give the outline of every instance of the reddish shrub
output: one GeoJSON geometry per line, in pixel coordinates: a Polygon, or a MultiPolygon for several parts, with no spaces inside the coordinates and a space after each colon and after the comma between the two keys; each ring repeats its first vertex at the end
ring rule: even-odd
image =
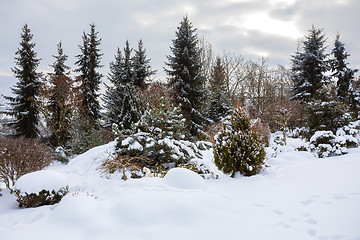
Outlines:
{"type": "Polygon", "coordinates": [[[40,170],[49,165],[52,159],[51,150],[44,144],[34,139],[29,139],[21,137],[17,138],[5,138],[0,136],[0,181],[4,182],[7,188],[11,190],[17,179],[23,175],[31,172],[40,170]]]}

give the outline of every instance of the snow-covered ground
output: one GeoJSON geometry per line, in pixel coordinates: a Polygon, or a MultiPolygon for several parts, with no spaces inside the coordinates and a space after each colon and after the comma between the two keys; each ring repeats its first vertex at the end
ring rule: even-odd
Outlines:
{"type": "MultiPolygon", "coordinates": [[[[25,239],[29,240],[36,239],[96,240],[101,239],[176,239],[247,239],[301,240],[312,239],[335,240],[350,240],[360,239],[360,148],[350,149],[348,155],[319,159],[307,152],[296,152],[287,150],[268,160],[266,170],[257,176],[232,178],[222,175],[217,179],[204,180],[200,177],[185,170],[174,169],[163,179],[155,178],[132,179],[125,182],[116,178],[108,179],[101,177],[97,169],[102,160],[114,150],[114,142],[94,149],[74,159],[67,165],[54,165],[49,169],[65,176],[69,186],[69,192],[59,204],[31,209],[19,209],[15,197],[6,190],[1,191],[3,195],[0,199],[0,240],[25,239]]],[[[204,153],[206,162],[211,163],[212,154],[210,149],[204,153]]]]}

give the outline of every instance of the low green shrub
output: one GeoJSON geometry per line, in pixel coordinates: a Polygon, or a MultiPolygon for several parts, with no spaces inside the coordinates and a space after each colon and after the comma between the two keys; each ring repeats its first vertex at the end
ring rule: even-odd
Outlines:
{"type": "Polygon", "coordinates": [[[53,190],[51,191],[47,190],[43,190],[38,193],[29,193],[31,194],[21,192],[20,190],[15,190],[15,193],[17,197],[17,202],[19,203],[19,207],[22,208],[32,208],[41,206],[46,205],[52,205],[60,202],[60,201],[68,192],[68,187],[64,187],[57,191],[53,190]]]}

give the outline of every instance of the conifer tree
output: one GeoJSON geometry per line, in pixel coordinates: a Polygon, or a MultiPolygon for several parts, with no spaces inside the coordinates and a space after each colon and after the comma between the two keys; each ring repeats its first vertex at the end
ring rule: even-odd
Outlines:
{"type": "Polygon", "coordinates": [[[132,124],[138,121],[140,117],[141,109],[141,108],[135,87],[132,84],[129,83],[125,84],[123,89],[122,104],[120,107],[120,111],[119,118],[120,120],[119,125],[124,129],[130,129],[132,124]]]}
{"type": "Polygon", "coordinates": [[[63,51],[61,40],[57,46],[58,50],[58,55],[53,55],[55,62],[51,65],[54,70],[54,74],[50,74],[50,84],[51,84],[49,92],[50,96],[49,103],[49,109],[48,126],[51,132],[51,141],[54,146],[64,146],[67,141],[69,140],[70,136],[71,114],[73,110],[73,108],[71,99],[73,98],[72,91],[72,80],[69,75],[70,68],[65,63],[68,57],[63,51]]]}
{"type": "Polygon", "coordinates": [[[217,56],[215,64],[212,67],[211,71],[211,75],[209,81],[210,105],[206,112],[206,116],[215,122],[220,120],[223,117],[231,113],[231,107],[230,98],[228,94],[226,89],[225,74],[224,66],[223,66],[221,58],[217,56]]]}
{"type": "Polygon", "coordinates": [[[118,124],[120,121],[120,110],[121,112],[120,106],[122,106],[123,95],[124,89],[124,83],[122,82],[123,70],[123,64],[124,60],[121,51],[119,47],[115,56],[115,60],[110,62],[110,73],[108,74],[108,78],[110,82],[110,86],[106,85],[106,90],[105,94],[103,98],[104,103],[104,107],[106,111],[104,114],[104,119],[108,126],[114,123],[118,124]]]}
{"type": "Polygon", "coordinates": [[[129,44],[128,39],[125,44],[124,53],[124,57],[123,61],[122,66],[121,80],[122,84],[133,83],[134,74],[133,69],[133,60],[131,56],[133,50],[134,49],[130,48],[130,44],[129,44]]]}
{"type": "Polygon", "coordinates": [[[313,26],[309,31],[309,35],[305,36],[302,47],[303,52],[298,49],[295,55],[291,56],[292,68],[291,67],[292,73],[291,77],[295,87],[292,88],[293,95],[292,100],[298,100],[303,103],[315,99],[320,99],[322,95],[318,93],[320,89],[329,82],[329,77],[324,74],[330,69],[327,57],[328,56],[325,52],[326,47],[325,45],[326,39],[322,29],[318,29],[313,26]]]}
{"type": "Polygon", "coordinates": [[[341,101],[348,104],[353,104],[354,89],[353,84],[354,79],[354,75],[359,69],[351,69],[347,66],[348,64],[346,61],[348,56],[351,56],[346,52],[344,44],[340,40],[340,34],[337,34],[336,39],[334,43],[334,47],[332,51],[333,57],[331,61],[331,70],[334,72],[332,76],[337,80],[337,98],[341,101]]]}
{"type": "Polygon", "coordinates": [[[202,128],[206,121],[200,111],[201,107],[204,103],[206,93],[204,86],[205,79],[202,70],[202,64],[200,58],[201,51],[198,46],[198,39],[195,28],[192,25],[187,16],[182,19],[176,33],[176,37],[173,41],[173,44],[170,48],[173,54],[166,57],[168,61],[166,64],[169,68],[165,70],[168,76],[169,76],[170,84],[173,88],[176,96],[177,103],[181,103],[183,114],[186,119],[192,135],[196,136],[202,128]]]}
{"type": "Polygon", "coordinates": [[[147,59],[146,53],[146,49],[143,47],[143,43],[140,39],[138,43],[138,48],[135,52],[135,56],[133,58],[133,72],[134,70],[133,78],[133,84],[141,89],[145,89],[147,86],[148,82],[147,82],[152,75],[155,74],[156,71],[151,70],[150,61],[150,59],[147,59]]]}
{"type": "Polygon", "coordinates": [[[69,73],[70,67],[65,64],[68,58],[68,55],[64,54],[63,48],[62,46],[62,42],[60,41],[57,46],[58,55],[53,55],[54,59],[55,57],[55,62],[51,65],[49,66],[53,67],[54,71],[55,74],[58,75],[58,76],[63,74],[68,75],[69,73]]]}
{"type": "Polygon", "coordinates": [[[95,24],[90,24],[90,34],[83,33],[83,45],[79,45],[80,51],[81,49],[81,54],[77,55],[78,60],[75,64],[80,67],[74,71],[80,72],[81,82],[81,110],[84,117],[88,118],[88,120],[94,123],[99,119],[100,115],[100,107],[99,103],[97,99],[99,95],[97,92],[99,92],[102,75],[96,69],[101,68],[100,61],[103,54],[100,53],[99,46],[102,40],[98,38],[98,33],[95,29],[95,24]]]}
{"type": "Polygon", "coordinates": [[[39,75],[36,71],[40,61],[37,57],[37,53],[34,51],[35,43],[32,43],[33,34],[31,32],[26,23],[22,29],[20,48],[19,47],[16,53],[15,62],[16,65],[12,70],[15,76],[18,80],[17,84],[11,89],[15,97],[4,96],[12,108],[6,113],[15,119],[9,124],[15,131],[15,134],[30,138],[34,138],[38,137],[38,127],[39,119],[38,115],[39,111],[36,101],[39,91],[40,84],[39,75]]]}
{"type": "Polygon", "coordinates": [[[233,111],[230,120],[224,123],[223,130],[215,137],[216,143],[214,146],[214,157],[216,166],[226,174],[230,174],[233,178],[237,172],[246,176],[254,175],[260,172],[263,167],[265,158],[265,149],[261,142],[259,134],[256,131],[251,125],[250,121],[244,109],[240,106],[236,106],[233,111]]]}

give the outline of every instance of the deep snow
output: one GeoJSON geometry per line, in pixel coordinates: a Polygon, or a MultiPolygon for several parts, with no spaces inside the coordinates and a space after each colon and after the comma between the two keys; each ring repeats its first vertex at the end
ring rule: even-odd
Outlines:
{"type": "MultiPolygon", "coordinates": [[[[299,240],[313,239],[336,240],[350,240],[360,239],[360,148],[350,149],[348,155],[319,159],[307,152],[294,152],[289,148],[285,148],[267,162],[268,167],[259,175],[232,179],[219,173],[219,179],[203,179],[185,170],[173,169],[166,178],[146,178],[129,180],[125,182],[115,177],[107,179],[99,173],[98,166],[114,151],[114,142],[93,149],[74,159],[67,165],[53,165],[49,169],[65,176],[69,185],[69,194],[65,196],[59,204],[31,209],[18,209],[15,197],[6,190],[1,191],[3,195],[0,199],[0,240],[25,239],[72,239],[76,240],[109,239],[241,239],[250,240],[254,239],[299,240]]],[[[209,150],[204,152],[204,162],[211,164],[213,153],[209,150]]]]}

